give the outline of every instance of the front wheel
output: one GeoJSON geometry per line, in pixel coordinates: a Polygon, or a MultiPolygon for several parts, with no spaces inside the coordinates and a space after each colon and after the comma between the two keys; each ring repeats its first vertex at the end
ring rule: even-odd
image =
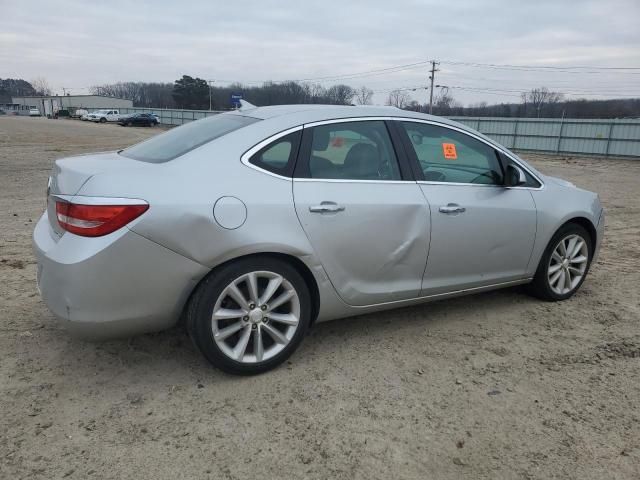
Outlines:
{"type": "Polygon", "coordinates": [[[552,238],[543,255],[533,281],[529,287],[531,293],[540,298],[551,301],[565,300],[574,295],[584,281],[589,269],[593,251],[592,241],[588,232],[581,225],[570,223],[560,228],[552,238]]]}
{"type": "Polygon", "coordinates": [[[100,119],[100,123],[106,123],[107,119],[103,117],[103,118],[100,119]]]}
{"type": "Polygon", "coordinates": [[[210,274],[197,289],[190,301],[186,316],[188,331],[195,344],[213,365],[228,373],[247,375],[262,373],[278,366],[292,354],[301,342],[309,326],[311,318],[311,300],[307,285],[296,269],[281,260],[266,257],[241,260],[224,266],[210,274]]]}

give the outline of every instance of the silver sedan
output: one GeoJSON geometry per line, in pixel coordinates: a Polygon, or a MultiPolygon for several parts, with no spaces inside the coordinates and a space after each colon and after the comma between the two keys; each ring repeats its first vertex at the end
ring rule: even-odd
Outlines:
{"type": "Polygon", "coordinates": [[[313,323],[524,283],[535,296],[552,301],[568,299],[581,286],[601,244],[605,218],[598,196],[559,179],[543,175],[509,150],[471,129],[446,119],[384,107],[347,107],[296,105],[255,108],[251,106],[186,124],[121,151],[57,159],[49,182],[47,210],[34,228],[34,246],[38,261],[38,286],[49,309],[72,330],[89,337],[111,337],[164,329],[183,321],[196,345],[211,363],[228,372],[248,374],[270,370],[290,356],[313,323]]]}

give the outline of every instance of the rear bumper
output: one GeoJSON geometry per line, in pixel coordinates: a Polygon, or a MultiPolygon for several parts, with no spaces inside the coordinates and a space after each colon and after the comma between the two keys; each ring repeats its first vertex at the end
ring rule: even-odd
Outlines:
{"type": "Polygon", "coordinates": [[[54,315],[59,318],[68,330],[77,335],[97,339],[112,338],[165,329],[175,324],[190,293],[199,280],[208,272],[207,268],[157,244],[125,228],[104,237],[88,238],[66,233],[60,239],[52,232],[46,212],[36,225],[33,236],[34,251],[37,258],[37,283],[42,298],[54,315]]]}

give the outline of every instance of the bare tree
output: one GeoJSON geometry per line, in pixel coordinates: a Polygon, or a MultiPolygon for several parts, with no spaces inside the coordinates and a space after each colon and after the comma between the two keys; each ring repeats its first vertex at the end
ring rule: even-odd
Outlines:
{"type": "Polygon", "coordinates": [[[448,87],[443,87],[438,94],[434,100],[434,105],[441,109],[448,109],[452,107],[455,101],[452,95],[451,95],[448,87]]]}
{"type": "Polygon", "coordinates": [[[351,102],[355,94],[355,92],[353,88],[349,86],[341,84],[337,84],[328,88],[326,94],[331,104],[344,105],[349,105],[351,102]]]}
{"type": "Polygon", "coordinates": [[[527,92],[522,93],[522,98],[526,110],[526,105],[529,104],[533,107],[536,113],[537,117],[540,117],[541,110],[546,105],[554,104],[560,102],[563,98],[563,94],[556,92],[549,91],[546,87],[540,87],[527,92]]]}
{"type": "Polygon", "coordinates": [[[47,80],[43,77],[37,77],[30,81],[30,82],[33,87],[35,91],[35,96],[49,96],[52,94],[52,90],[47,80]]]}
{"type": "Polygon", "coordinates": [[[372,103],[373,91],[365,86],[361,86],[360,88],[356,89],[355,94],[355,98],[356,102],[360,105],[369,105],[372,103]]]}
{"type": "Polygon", "coordinates": [[[398,108],[404,108],[408,105],[410,101],[410,97],[405,91],[399,90],[394,90],[390,92],[386,102],[387,105],[394,106],[398,108]]]}
{"type": "Polygon", "coordinates": [[[406,110],[420,112],[423,110],[423,106],[417,101],[415,100],[411,100],[405,107],[406,110]]]}
{"type": "Polygon", "coordinates": [[[453,96],[450,92],[449,88],[443,87],[438,94],[434,99],[434,111],[436,115],[451,115],[454,108],[460,108],[461,104],[458,102],[456,102],[453,96]]]}

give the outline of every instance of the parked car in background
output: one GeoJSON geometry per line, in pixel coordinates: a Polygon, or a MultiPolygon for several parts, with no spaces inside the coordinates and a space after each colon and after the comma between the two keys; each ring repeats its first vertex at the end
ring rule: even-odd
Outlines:
{"type": "Polygon", "coordinates": [[[89,113],[86,109],[82,109],[78,108],[79,109],[75,109],[73,115],[70,116],[73,118],[81,118],[89,113]]]}
{"type": "Polygon", "coordinates": [[[117,122],[120,117],[119,110],[110,110],[104,109],[106,110],[99,110],[92,112],[88,114],[87,119],[94,122],[104,123],[109,122],[117,122]]]}
{"type": "Polygon", "coordinates": [[[157,119],[154,115],[147,113],[133,113],[133,114],[121,116],[117,123],[123,126],[148,126],[152,127],[157,125],[159,123],[157,119]]]}
{"type": "Polygon", "coordinates": [[[168,328],[183,319],[193,341],[210,362],[228,372],[246,374],[261,373],[285,361],[294,352],[312,323],[527,283],[531,294],[549,301],[567,300],[580,288],[597,256],[604,232],[604,212],[598,196],[561,179],[544,175],[508,149],[469,127],[443,118],[387,107],[285,105],[242,109],[191,122],[123,150],[56,160],[49,182],[48,208],[33,231],[38,286],[45,303],[69,328],[87,336],[116,336],[168,328]]]}
{"type": "Polygon", "coordinates": [[[30,107],[29,112],[29,116],[41,116],[41,114],[38,108],[34,107],[30,107]]]}

